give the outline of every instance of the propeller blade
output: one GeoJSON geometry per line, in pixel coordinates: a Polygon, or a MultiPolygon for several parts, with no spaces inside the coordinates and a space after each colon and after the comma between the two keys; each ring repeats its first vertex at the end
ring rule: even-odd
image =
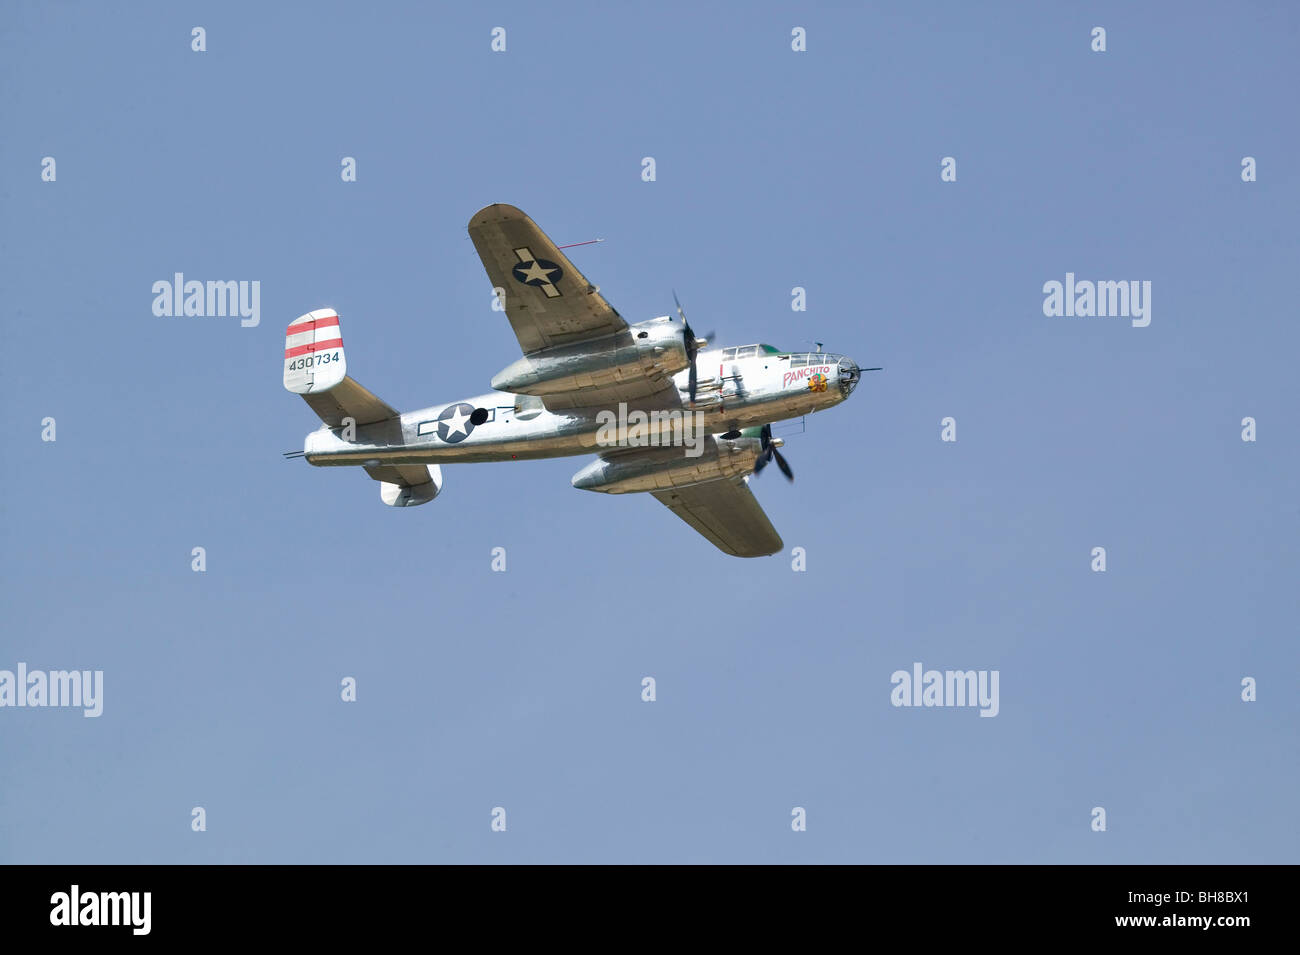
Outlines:
{"type": "Polygon", "coordinates": [[[793,482],[794,476],[792,471],[785,459],[775,447],[769,449],[781,471],[789,481],[793,482]]]}
{"type": "Polygon", "coordinates": [[[672,293],[678,314],[684,325],[688,325],[684,311],[674,289],[672,293]]]}
{"type": "Polygon", "coordinates": [[[766,466],[769,461],[775,459],[778,467],[789,481],[793,481],[794,477],[791,468],[772,441],[771,424],[765,424],[760,431],[760,441],[761,451],[755,462],[753,474],[758,475],[766,466]]]}
{"type": "Polygon", "coordinates": [[[699,346],[695,335],[690,326],[674,288],[672,293],[678,314],[683,324],[683,339],[685,351],[690,364],[688,383],[689,401],[693,404],[696,398],[698,374],[696,360],[699,350],[699,346]]]}

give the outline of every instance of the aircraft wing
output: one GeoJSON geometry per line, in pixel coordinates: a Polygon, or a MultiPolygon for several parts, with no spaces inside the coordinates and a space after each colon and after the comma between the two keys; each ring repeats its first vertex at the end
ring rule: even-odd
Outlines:
{"type": "MultiPolygon", "coordinates": [[[[467,229],[494,288],[503,289],[506,313],[525,356],[549,347],[571,344],[629,332],[628,324],[531,218],[513,205],[491,204],[473,215],[467,229]]],[[[682,400],[669,375],[648,372],[645,376],[546,395],[542,402],[551,411],[582,407],[610,407],[624,401],[646,408],[680,408],[682,400]]]]}
{"type": "Polygon", "coordinates": [[[574,408],[592,407],[607,408],[617,407],[618,402],[627,402],[643,409],[673,409],[683,407],[681,395],[668,378],[645,377],[604,387],[584,389],[545,396],[542,400],[546,408],[553,412],[574,408]]]}
{"type": "Polygon", "coordinates": [[[491,204],[473,215],[467,229],[494,288],[504,289],[505,312],[525,355],[547,347],[610,335],[628,328],[626,322],[532,220],[518,208],[505,204],[491,204]]]}
{"type": "Polygon", "coordinates": [[[775,553],[783,548],[783,541],[742,477],[719,479],[685,487],[650,492],[674,513],[725,553],[741,557],[757,557],[775,553]]]}

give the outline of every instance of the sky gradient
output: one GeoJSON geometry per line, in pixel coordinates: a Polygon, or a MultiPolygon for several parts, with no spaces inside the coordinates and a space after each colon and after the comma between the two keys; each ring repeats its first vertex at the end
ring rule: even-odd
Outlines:
{"type": "Polygon", "coordinates": [[[1296,863],[1298,602],[1296,235],[1300,10],[1287,4],[719,5],[198,5],[16,4],[0,11],[0,278],[3,459],[0,668],[103,669],[104,712],[0,707],[0,862],[631,862],[1296,863]],[[568,483],[589,458],[445,467],[442,496],[422,508],[386,509],[364,473],[282,460],[318,422],[280,383],[284,326],[311,308],[338,309],[354,378],[402,410],[478,395],[520,351],[464,229],[472,212],[494,201],[519,205],[559,244],[606,238],[569,255],[629,322],[670,313],[675,288],[695,326],[725,345],[759,341],[801,350],[813,339],[880,371],[786,442],[795,484],[769,470],[751,484],[787,548],[758,561],[727,558],[648,496],[583,494],[568,483]],[[1000,712],[891,706],[892,672],[924,667],[1000,671],[1000,712]],[[1042,287],[1066,276],[1152,282],[1152,322],[1044,316],[1042,287]],[[173,276],[261,282],[260,320],[155,317],[152,284],[173,276]],[[939,180],[944,156],[957,159],[957,182],[939,180]],[[791,831],[791,808],[807,809],[807,832],[791,831]],[[191,51],[191,27],[205,27],[207,52],[191,51]],[[1258,182],[1241,181],[1244,156],[1256,157],[1258,182]],[[494,26],[507,28],[506,52],[489,49],[494,26]],[[1106,573],[1089,569],[1095,546],[1107,548],[1106,573]],[[1240,700],[1244,677],[1258,680],[1258,701],[1240,700]],[[807,29],[807,52],[791,51],[793,27],[807,29]],[[1089,49],[1096,25],[1107,29],[1107,52],[1089,49]],[[507,572],[491,571],[492,548],[506,548],[507,572]],[[642,677],[656,678],[657,701],[641,701],[642,677]],[[807,289],[807,311],[790,310],[793,287],[807,289]]]}

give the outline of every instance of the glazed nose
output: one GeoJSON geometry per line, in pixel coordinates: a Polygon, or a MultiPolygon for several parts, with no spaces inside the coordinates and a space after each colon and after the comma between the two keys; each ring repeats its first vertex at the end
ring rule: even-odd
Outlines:
{"type": "Polygon", "coordinates": [[[839,364],[840,387],[844,396],[848,397],[856,386],[861,376],[860,368],[854,361],[844,357],[839,364]]]}

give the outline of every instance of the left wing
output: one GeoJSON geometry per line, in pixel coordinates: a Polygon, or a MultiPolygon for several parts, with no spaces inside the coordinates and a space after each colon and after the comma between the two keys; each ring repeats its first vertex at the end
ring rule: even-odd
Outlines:
{"type": "Polygon", "coordinates": [[[699,484],[650,493],[726,554],[742,557],[757,557],[775,553],[783,549],[783,541],[742,477],[717,479],[699,484]]]}
{"type": "MultiPolygon", "coordinates": [[[[599,347],[606,349],[634,344],[628,324],[531,218],[515,206],[495,203],[480,210],[470,220],[468,231],[493,286],[503,291],[505,312],[525,356],[533,356],[547,349],[603,339],[599,347]]],[[[642,375],[627,377],[593,375],[590,383],[577,389],[545,395],[542,402],[551,411],[581,407],[608,407],[625,400],[647,408],[679,408],[682,402],[670,376],[647,368],[642,375]]]]}
{"type": "Polygon", "coordinates": [[[525,355],[548,347],[626,332],[628,325],[530,217],[514,206],[495,203],[474,214],[467,230],[494,287],[504,290],[505,311],[525,355]]]}

